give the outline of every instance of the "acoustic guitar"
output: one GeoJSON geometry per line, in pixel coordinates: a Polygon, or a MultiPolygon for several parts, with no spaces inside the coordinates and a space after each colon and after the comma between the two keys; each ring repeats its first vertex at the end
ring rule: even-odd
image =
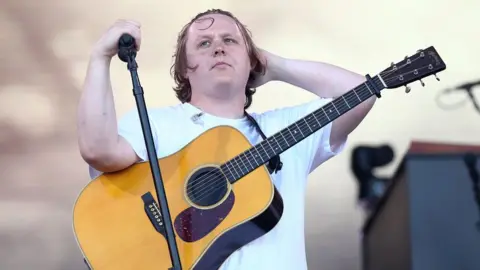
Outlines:
{"type": "MultiPolygon", "coordinates": [[[[281,196],[274,186],[265,164],[273,157],[282,153],[374,95],[380,97],[380,90],[397,88],[431,75],[446,69],[445,64],[433,46],[415,52],[417,53],[389,67],[374,77],[368,76],[365,82],[252,147],[244,135],[232,127],[222,126],[209,129],[176,153],[158,160],[160,166],[182,269],[218,269],[231,254],[243,246],[265,234],[275,227],[282,216],[283,204],[281,196]]],[[[170,269],[171,261],[163,224],[156,195],[149,163],[144,161],[119,172],[103,174],[89,182],[79,194],[73,209],[73,230],[79,247],[90,269],[110,270],[133,269],[145,270],[170,269]]]]}

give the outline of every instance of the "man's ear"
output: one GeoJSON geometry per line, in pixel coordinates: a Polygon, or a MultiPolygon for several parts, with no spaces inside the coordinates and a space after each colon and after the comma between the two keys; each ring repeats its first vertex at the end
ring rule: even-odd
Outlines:
{"type": "Polygon", "coordinates": [[[192,72],[195,72],[198,67],[198,63],[197,65],[193,67],[189,67],[187,63],[186,69],[185,67],[185,71],[183,75],[183,76],[188,79],[189,78],[189,74],[192,72]]]}
{"type": "Polygon", "coordinates": [[[264,67],[266,64],[266,58],[263,57],[260,52],[257,48],[254,52],[254,57],[252,57],[251,62],[251,69],[250,73],[257,74],[263,74],[264,72],[264,67]]]}

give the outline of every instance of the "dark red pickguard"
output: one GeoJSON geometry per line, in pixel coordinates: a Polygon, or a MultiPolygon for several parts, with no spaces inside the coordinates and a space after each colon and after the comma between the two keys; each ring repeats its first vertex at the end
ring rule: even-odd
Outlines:
{"type": "Polygon", "coordinates": [[[174,227],[179,237],[186,242],[194,242],[204,237],[218,226],[226,217],[232,209],[235,201],[235,197],[233,192],[230,193],[226,200],[221,204],[214,208],[206,210],[199,209],[192,207],[188,208],[183,211],[175,218],[174,227]]]}

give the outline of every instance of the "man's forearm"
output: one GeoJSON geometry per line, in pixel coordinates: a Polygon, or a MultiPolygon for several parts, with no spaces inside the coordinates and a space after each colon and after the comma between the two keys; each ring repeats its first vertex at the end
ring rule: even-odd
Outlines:
{"type": "Polygon", "coordinates": [[[77,128],[80,152],[84,158],[89,159],[107,151],[115,146],[118,138],[117,131],[117,122],[112,91],[110,83],[110,76],[109,72],[110,64],[110,60],[91,58],[88,68],[81,97],[78,108],[77,123],[77,128]]]}
{"type": "Polygon", "coordinates": [[[337,97],[352,89],[366,80],[364,76],[334,65],[322,62],[280,58],[276,58],[272,66],[274,79],[288,83],[313,93],[321,97],[328,98],[337,97]]]}
{"type": "MultiPolygon", "coordinates": [[[[303,89],[324,98],[335,98],[347,92],[365,81],[364,76],[334,65],[326,63],[302,60],[287,59],[279,57],[275,57],[272,61],[271,66],[273,79],[285,82],[303,89]]],[[[334,144],[339,143],[345,139],[360,123],[372,108],[377,97],[373,97],[359,105],[335,121],[332,128],[331,143],[334,144]]]]}

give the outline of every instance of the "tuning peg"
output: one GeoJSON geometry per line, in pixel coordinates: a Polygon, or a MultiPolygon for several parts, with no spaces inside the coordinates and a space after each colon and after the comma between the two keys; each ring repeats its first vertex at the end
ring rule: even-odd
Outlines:
{"type": "Polygon", "coordinates": [[[391,66],[392,70],[395,71],[397,70],[397,67],[395,63],[393,62],[392,61],[391,66]]]}
{"type": "Polygon", "coordinates": [[[419,80],[423,88],[425,85],[425,84],[421,79],[419,80]]]}
{"type": "Polygon", "coordinates": [[[438,74],[434,74],[434,78],[435,77],[437,81],[441,81],[440,80],[437,75],[438,74]]]}
{"type": "Polygon", "coordinates": [[[411,91],[411,87],[410,87],[406,85],[405,88],[405,93],[409,93],[411,91]]]}

